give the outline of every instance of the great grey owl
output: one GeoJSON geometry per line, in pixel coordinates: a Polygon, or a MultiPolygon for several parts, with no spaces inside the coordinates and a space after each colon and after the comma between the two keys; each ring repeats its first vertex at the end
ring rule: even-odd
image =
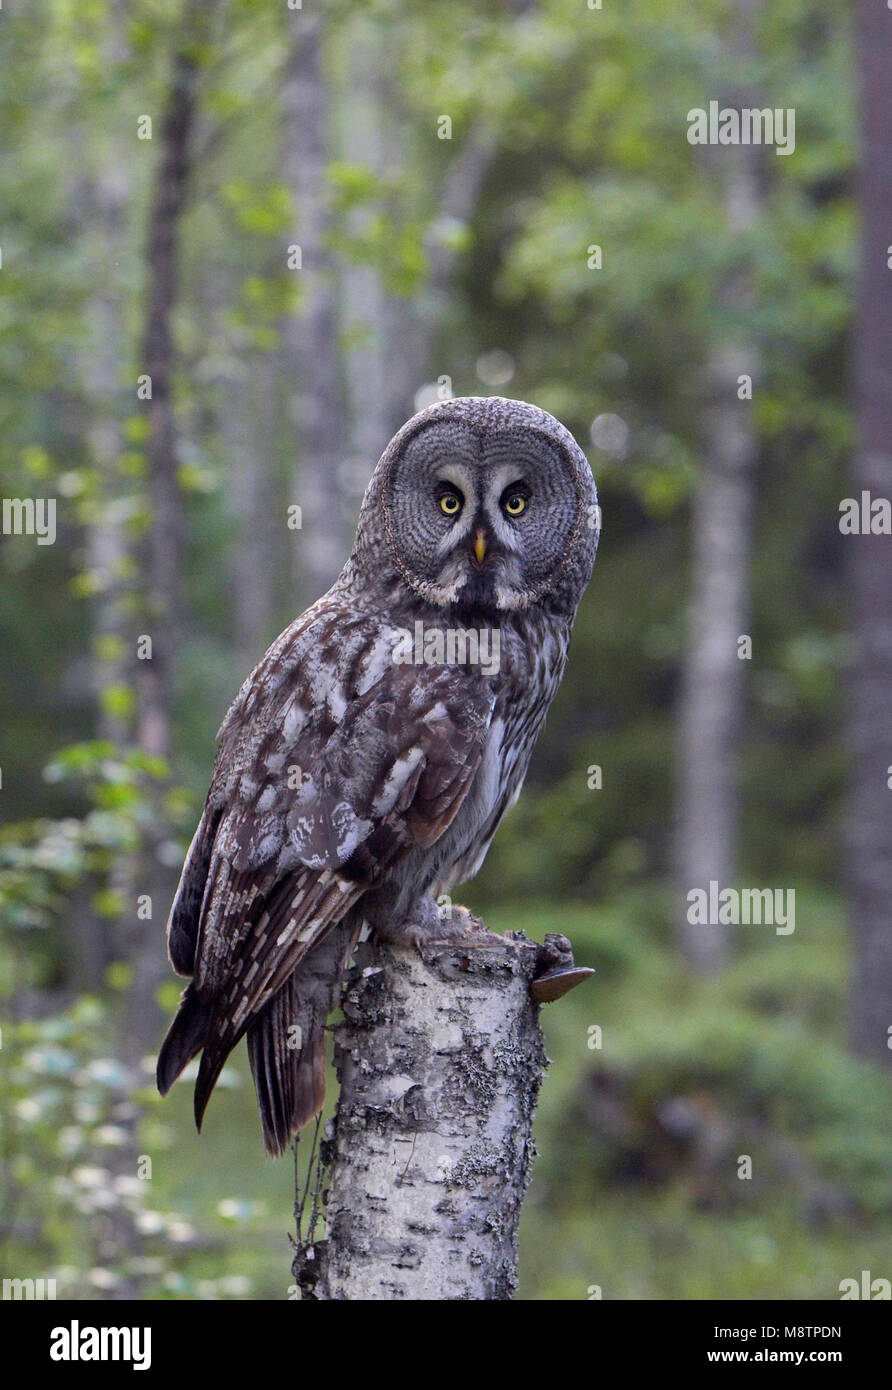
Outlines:
{"type": "Polygon", "coordinates": [[[163,1094],[198,1051],[203,1052],[194,1097],[197,1124],[229,1052],[246,1033],[266,1148],[276,1155],[321,1107],[324,1099],[324,1026],[364,922],[383,936],[416,944],[455,937],[474,947],[482,930],[463,910],[444,919],[435,900],[478,872],[501,818],[520,793],[533,747],[564,671],[572,622],[593,567],[600,528],[596,489],[587,460],[570,433],[548,413],[523,402],[491,397],[449,399],[420,412],[395,435],[378,464],[362,503],[354,550],[331,589],[283,632],[242,686],[221,727],[216,764],[204,811],[187,856],[167,927],[170,959],[177,973],[192,977],[159,1054],[157,1080],[163,1094]]]}

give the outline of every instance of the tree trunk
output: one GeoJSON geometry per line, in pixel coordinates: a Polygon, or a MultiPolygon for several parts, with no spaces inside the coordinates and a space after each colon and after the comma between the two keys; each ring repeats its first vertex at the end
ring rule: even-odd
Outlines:
{"type": "MultiPolygon", "coordinates": [[[[851,799],[848,852],[855,955],[850,1034],[858,1051],[889,1062],[892,1021],[892,737],[892,537],[872,534],[846,537],[853,602],[855,645],[850,697],[851,799]]],[[[861,491],[892,500],[892,293],[887,259],[892,241],[892,168],[887,151],[892,130],[892,85],[888,76],[890,14],[875,0],[859,0],[858,47],[861,78],[862,140],[858,195],[862,212],[862,241],[853,368],[857,421],[857,445],[852,465],[852,488],[860,502],[861,491]]]]}
{"type": "MultiPolygon", "coordinates": [[[[416,951],[372,941],[360,948],[356,977],[343,996],[344,1022],[336,1032],[336,1057],[341,1090],[331,1138],[321,1146],[326,1174],[316,1188],[326,1196],[327,1239],[299,1244],[293,1270],[302,1297],[315,1299],[390,1300],[511,1299],[515,1286],[518,1223],[534,1154],[532,1124],[545,1055],[531,984],[556,958],[552,947],[527,941],[519,934],[490,949],[428,948],[423,961],[416,951]]],[[[564,953],[559,971],[549,971],[548,980],[591,973],[566,969],[573,958],[564,953]]]]}
{"type": "Polygon", "coordinates": [[[325,19],[321,14],[297,10],[289,17],[292,25],[291,49],[282,87],[284,119],[283,172],[291,190],[297,221],[296,243],[301,247],[301,268],[296,272],[302,293],[297,311],[286,323],[285,337],[294,371],[293,415],[298,427],[299,459],[292,502],[302,508],[302,529],[294,532],[294,576],[308,602],[315,601],[335,580],[346,557],[349,528],[337,474],[344,455],[344,396],[341,373],[334,270],[324,242],[329,221],[327,167],[330,158],[329,97],[323,62],[325,19]]]}
{"type": "MultiPolygon", "coordinates": [[[[145,634],[152,639],[151,658],[137,660],[137,742],[142,753],[166,760],[170,753],[175,659],[179,643],[183,516],[183,503],[178,478],[177,430],[173,401],[174,350],[172,317],[179,286],[180,229],[189,183],[200,68],[199,51],[217,0],[190,0],[183,13],[183,27],[174,57],[166,107],[161,123],[156,177],[150,205],[146,255],[147,298],[140,371],[151,378],[147,447],[151,520],[142,554],[145,634]]],[[[160,1015],[153,996],[165,972],[156,932],[136,921],[130,958],[134,974],[126,1009],[126,1046],[132,1061],[151,1049],[157,1040],[160,1015]]],[[[146,783],[148,809],[138,872],[138,892],[150,898],[152,922],[169,906],[175,881],[165,847],[168,831],[161,784],[154,778],[146,783]]]]}
{"type": "MultiPolygon", "coordinates": [[[[687,917],[687,892],[707,888],[711,879],[728,888],[735,870],[737,818],[737,753],[746,663],[738,657],[738,639],[747,633],[753,499],[759,446],[751,399],[738,400],[738,377],[759,378],[755,343],[741,340],[740,330],[715,336],[708,382],[703,467],[694,498],[693,521],[694,564],[689,636],[680,694],[678,812],[676,866],[680,902],[679,943],[687,963],[698,973],[718,969],[728,957],[732,929],[722,924],[692,924],[687,917]]],[[[710,160],[719,183],[729,239],[748,232],[761,211],[758,148],[742,145],[710,150],[710,160]]],[[[729,53],[740,64],[753,61],[753,23],[758,0],[737,0],[729,53]]],[[[746,310],[752,295],[748,274],[742,267],[729,275],[720,290],[718,314],[733,320],[746,310]]],[[[727,94],[727,105],[752,105],[752,94],[737,86],[727,94]]]]}

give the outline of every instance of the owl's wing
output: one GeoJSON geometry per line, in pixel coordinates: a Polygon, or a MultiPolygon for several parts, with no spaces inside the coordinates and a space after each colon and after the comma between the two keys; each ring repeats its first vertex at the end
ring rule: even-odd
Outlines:
{"type": "Polygon", "coordinates": [[[289,643],[278,642],[243,687],[223,726],[213,781],[203,817],[189,853],[169,923],[170,956],[176,969],[193,977],[159,1058],[158,1083],[164,1092],[197,1050],[204,1049],[196,1095],[196,1116],[200,1117],[228,1052],[303,961],[370,888],[378,885],[415,846],[434,844],[453,821],[479,765],[492,712],[492,694],[478,673],[460,667],[420,668],[392,663],[392,639],[385,630],[358,644],[347,639],[332,649],[333,620],[323,617],[309,629],[297,628],[289,643]]]}

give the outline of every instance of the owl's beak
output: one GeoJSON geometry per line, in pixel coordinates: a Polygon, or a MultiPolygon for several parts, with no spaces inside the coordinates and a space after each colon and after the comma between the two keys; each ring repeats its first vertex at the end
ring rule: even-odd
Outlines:
{"type": "Polygon", "coordinates": [[[486,555],[487,545],[485,536],[482,528],[478,528],[475,533],[474,547],[474,551],[478,564],[482,564],[486,555]]]}

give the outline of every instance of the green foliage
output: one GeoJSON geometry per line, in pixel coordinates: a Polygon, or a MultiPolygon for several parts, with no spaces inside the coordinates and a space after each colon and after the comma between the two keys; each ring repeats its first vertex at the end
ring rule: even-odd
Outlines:
{"type": "Polygon", "coordinates": [[[665,926],[667,899],[629,893],[596,908],[506,907],[490,915],[490,925],[525,930],[534,937],[555,926],[573,938],[577,962],[596,967],[595,979],[545,1010],[543,1019],[552,1067],[541,1094],[535,1139],[541,1153],[523,1223],[521,1296],[582,1299],[596,1282],[608,1298],[836,1298],[840,1279],[863,1267],[878,1267],[892,1227],[887,1131],[892,1082],[880,1068],[852,1058],[842,1034],[848,969],[838,904],[816,892],[798,894],[796,933],[782,938],[753,926],[734,964],[719,980],[698,981],[682,969],[665,926]],[[738,1177],[740,1155],[752,1158],[752,1178],[738,1177]],[[601,1028],[601,1047],[590,1047],[592,1025],[601,1028]]]}
{"type": "MultiPolygon", "coordinates": [[[[1,1142],[6,1176],[5,1195],[0,1207],[0,1262],[4,1271],[40,1269],[42,1277],[56,1279],[58,1298],[102,1299],[114,1296],[203,1299],[288,1296],[284,1279],[272,1277],[277,1265],[287,1269],[281,1219],[270,1214],[288,1210],[288,1164],[265,1170],[272,1180],[264,1183],[263,1164],[252,1192],[269,1192],[250,1201],[229,1195],[226,1184],[239,1182],[239,1168],[227,1158],[206,1184],[182,1186],[183,1159],[178,1130],[189,1150],[188,1116],[181,1106],[175,1125],[151,1085],[153,1062],[148,1058],[138,1088],[116,1058],[116,1029],[111,1006],[95,997],[83,997],[57,1016],[3,1024],[0,1110],[4,1119],[1,1142]],[[283,1248],[278,1260],[263,1256],[277,1235],[283,1248]],[[249,1237],[257,1248],[244,1253],[249,1237]]],[[[244,1079],[227,1070],[222,1091],[237,1085],[248,1099],[244,1079]]],[[[209,1164],[199,1163],[196,1170],[211,1175],[209,1164]]],[[[243,1166],[257,1158],[239,1153],[243,1166]]]]}

